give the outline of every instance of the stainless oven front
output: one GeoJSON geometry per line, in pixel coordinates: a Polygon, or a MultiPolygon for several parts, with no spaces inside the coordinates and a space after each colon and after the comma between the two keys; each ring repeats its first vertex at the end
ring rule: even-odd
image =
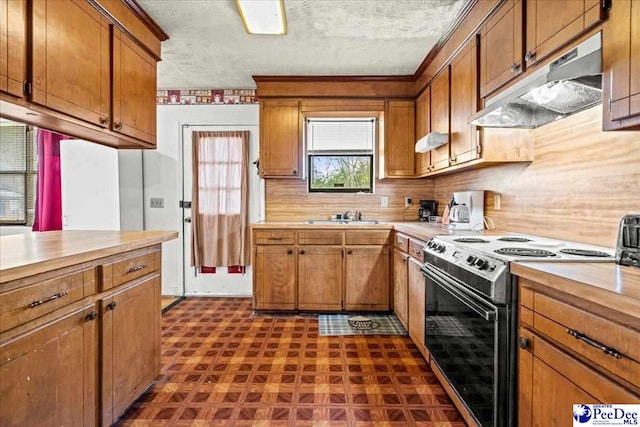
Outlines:
{"type": "Polygon", "coordinates": [[[421,269],[425,278],[426,293],[425,344],[431,356],[469,411],[479,424],[486,427],[511,426],[515,416],[515,377],[513,373],[515,360],[515,350],[512,345],[514,329],[510,304],[496,304],[488,297],[475,290],[470,281],[485,279],[464,274],[467,283],[427,262],[421,269]]]}

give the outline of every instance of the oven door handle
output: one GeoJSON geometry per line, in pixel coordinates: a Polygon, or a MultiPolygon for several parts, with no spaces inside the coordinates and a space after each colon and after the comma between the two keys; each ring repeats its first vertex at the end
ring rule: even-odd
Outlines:
{"type": "Polygon", "coordinates": [[[448,279],[436,269],[428,264],[421,268],[424,275],[434,281],[435,284],[439,286],[476,313],[483,317],[487,321],[494,321],[496,317],[496,312],[493,308],[486,309],[483,304],[478,301],[459,285],[448,279]]]}

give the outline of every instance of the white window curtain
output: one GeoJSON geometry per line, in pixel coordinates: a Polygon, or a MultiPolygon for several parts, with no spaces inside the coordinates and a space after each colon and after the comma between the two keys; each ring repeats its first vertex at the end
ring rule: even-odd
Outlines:
{"type": "Polygon", "coordinates": [[[192,265],[197,267],[238,266],[248,265],[249,257],[248,240],[248,151],[249,131],[195,131],[193,135],[193,149],[192,154],[193,166],[192,223],[192,265]]]}

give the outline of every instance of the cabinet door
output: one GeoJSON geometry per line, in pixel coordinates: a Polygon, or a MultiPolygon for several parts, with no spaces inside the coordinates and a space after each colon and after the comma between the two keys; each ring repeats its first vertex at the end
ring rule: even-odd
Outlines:
{"type": "Polygon", "coordinates": [[[415,122],[415,107],[413,101],[389,101],[386,106],[385,119],[385,158],[384,162],[385,166],[385,177],[413,177],[415,170],[415,159],[414,152],[415,138],[414,134],[415,122]]]}
{"type": "Polygon", "coordinates": [[[300,157],[299,106],[297,101],[266,100],[261,102],[260,117],[260,177],[278,177],[282,178],[291,177],[296,178],[300,176],[300,157]]]}
{"type": "Polygon", "coordinates": [[[604,19],[606,15],[602,8],[600,0],[526,0],[526,52],[525,57],[526,65],[530,66],[548,57],[604,19]]]}
{"type": "Polygon", "coordinates": [[[110,100],[110,49],[109,26],[107,20],[86,1],[76,0],[60,0],[56,1],[37,0],[33,2],[33,37],[32,58],[33,62],[32,79],[33,90],[32,97],[33,102],[53,109],[93,124],[107,126],[109,118],[110,100]]]}
{"type": "Polygon", "coordinates": [[[154,275],[117,292],[110,297],[100,300],[100,310],[102,317],[102,382],[101,387],[102,417],[103,425],[109,425],[117,420],[129,406],[147,387],[159,372],[157,362],[160,345],[160,330],[158,326],[161,311],[160,302],[160,275],[154,275]]]}
{"type": "Polygon", "coordinates": [[[66,313],[55,320],[15,338],[0,344],[0,426],[37,426],[42,427],[75,426],[96,426],[97,402],[97,315],[94,304],[66,313]]]}
{"type": "Polygon", "coordinates": [[[345,310],[378,311],[389,311],[389,249],[385,246],[357,247],[346,247],[345,264],[345,310]]]}
{"type": "Polygon", "coordinates": [[[610,18],[604,28],[603,41],[603,99],[605,103],[603,107],[603,126],[604,130],[633,129],[640,129],[640,3],[633,1],[614,2],[610,13],[610,18]]]}
{"type": "Polygon", "coordinates": [[[254,279],[254,309],[279,310],[292,310],[296,308],[295,301],[295,254],[292,246],[279,245],[259,246],[255,248],[256,251],[254,279]]]}
{"type": "MultiPolygon", "coordinates": [[[[444,70],[434,79],[431,85],[431,131],[440,133],[449,134],[450,128],[450,73],[449,66],[446,66],[444,70]]],[[[438,170],[449,166],[449,142],[435,149],[431,150],[431,171],[438,170]]]]}
{"type": "Polygon", "coordinates": [[[342,247],[324,246],[305,246],[298,248],[298,310],[341,310],[343,306],[343,251],[342,247]]]}
{"type": "Polygon", "coordinates": [[[393,262],[394,286],[393,290],[394,294],[394,311],[396,315],[405,328],[408,328],[409,321],[408,304],[408,265],[409,255],[403,252],[394,249],[393,262]]]}
{"type": "Polygon", "coordinates": [[[26,29],[27,25],[26,8],[26,0],[0,0],[0,91],[10,94],[17,97],[23,97],[23,83],[27,80],[26,75],[26,29]]]}
{"type": "Polygon", "coordinates": [[[519,0],[508,0],[494,16],[490,18],[481,31],[480,52],[480,96],[485,97],[521,74],[524,70],[523,58],[524,54],[523,35],[523,2],[519,0]]]}
{"type": "Polygon", "coordinates": [[[410,257],[408,261],[408,331],[410,336],[422,354],[428,359],[428,352],[425,346],[425,279],[420,269],[422,264],[418,261],[410,257]]]}
{"type": "Polygon", "coordinates": [[[479,97],[478,89],[477,38],[472,38],[455,57],[451,64],[451,99],[450,160],[450,165],[456,165],[473,160],[479,157],[477,131],[476,126],[468,124],[468,117],[478,111],[479,97]]]}
{"type": "MultiPolygon", "coordinates": [[[[416,141],[425,136],[431,131],[431,115],[430,111],[431,105],[431,88],[429,85],[418,98],[416,102],[416,141]]],[[[430,162],[430,152],[424,153],[415,153],[415,175],[419,176],[429,172],[430,162]]]]}
{"type": "Polygon", "coordinates": [[[113,33],[113,118],[112,129],[122,134],[156,145],[156,60],[119,30],[114,28],[113,33]]]}

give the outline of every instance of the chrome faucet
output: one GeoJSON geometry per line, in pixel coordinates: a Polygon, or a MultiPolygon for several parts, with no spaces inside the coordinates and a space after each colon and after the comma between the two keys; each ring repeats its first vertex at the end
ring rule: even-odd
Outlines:
{"type": "Polygon", "coordinates": [[[362,217],[362,213],[359,211],[353,210],[349,210],[342,215],[342,218],[354,221],[360,221],[362,217]]]}

